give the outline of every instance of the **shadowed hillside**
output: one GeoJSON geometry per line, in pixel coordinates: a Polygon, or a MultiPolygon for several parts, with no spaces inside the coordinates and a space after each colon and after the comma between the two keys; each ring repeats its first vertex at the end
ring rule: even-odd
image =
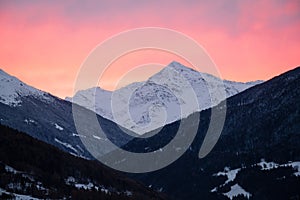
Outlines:
{"type": "Polygon", "coordinates": [[[107,168],[96,161],[91,161],[76,157],[62,151],[50,145],[35,139],[27,135],[7,127],[0,125],[0,190],[1,198],[10,197],[15,194],[22,195],[26,195],[39,198],[50,198],[61,199],[63,198],[82,199],[164,199],[161,194],[156,193],[136,182],[125,177],[117,172],[107,168]]]}

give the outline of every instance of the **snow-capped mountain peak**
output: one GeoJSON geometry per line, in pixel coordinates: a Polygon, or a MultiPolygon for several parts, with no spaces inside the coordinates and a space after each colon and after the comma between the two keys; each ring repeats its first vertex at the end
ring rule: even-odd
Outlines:
{"type": "Polygon", "coordinates": [[[219,103],[226,98],[234,95],[244,90],[261,82],[256,82],[244,83],[229,81],[224,81],[216,77],[209,74],[199,72],[193,69],[187,67],[175,61],[174,61],[144,82],[133,83],[129,85],[112,92],[101,89],[93,88],[77,92],[73,98],[66,99],[94,111],[100,115],[111,120],[124,127],[139,134],[143,134],[180,119],[186,117],[194,112],[209,108],[219,103]],[[213,94],[217,94],[222,88],[224,91],[224,95],[217,98],[212,98],[213,94]]]}
{"type": "Polygon", "coordinates": [[[34,98],[39,98],[44,100],[48,100],[50,99],[50,95],[49,94],[34,88],[26,84],[15,77],[8,74],[1,69],[0,70],[0,102],[10,106],[19,106],[22,102],[21,98],[25,96],[29,96],[30,95],[36,97],[34,98]]]}
{"type": "Polygon", "coordinates": [[[172,68],[176,70],[177,71],[182,71],[180,72],[185,71],[190,71],[197,72],[197,71],[193,69],[183,65],[180,63],[176,61],[173,61],[164,68],[172,68]]]}

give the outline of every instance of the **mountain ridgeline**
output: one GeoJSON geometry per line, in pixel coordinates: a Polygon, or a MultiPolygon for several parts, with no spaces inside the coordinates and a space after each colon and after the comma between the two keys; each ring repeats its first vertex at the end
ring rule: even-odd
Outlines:
{"type": "Polygon", "coordinates": [[[66,98],[66,100],[75,102],[77,104],[89,109],[129,130],[141,135],[161,127],[162,126],[181,119],[195,112],[206,109],[218,104],[219,102],[244,90],[255,85],[262,83],[262,81],[246,82],[246,83],[223,80],[209,74],[199,72],[174,61],[155,74],[145,81],[133,83],[112,92],[97,87],[79,91],[71,98],[66,98]],[[221,90],[225,93],[219,96],[221,90]],[[214,97],[218,94],[218,99],[214,97]]]}
{"type": "MultiPolygon", "coordinates": [[[[175,199],[226,199],[235,197],[257,199],[299,199],[300,177],[300,84],[300,67],[299,67],[227,99],[227,110],[225,123],[221,136],[213,150],[204,159],[199,159],[198,154],[210,122],[211,108],[200,112],[200,120],[198,132],[190,148],[178,160],[167,167],[158,171],[132,176],[148,185],[165,192],[175,199]]],[[[149,152],[164,146],[174,135],[179,126],[179,122],[175,122],[164,127],[159,134],[145,140],[135,139],[126,144],[123,148],[136,152],[149,152]]],[[[191,116],[184,120],[193,120],[191,116]]],[[[222,109],[220,104],[215,109],[222,109]]]]}
{"type": "MultiPolygon", "coordinates": [[[[90,144],[94,145],[101,155],[113,151],[113,148],[107,146],[98,132],[99,124],[104,131],[107,138],[118,146],[122,146],[132,139],[133,137],[123,132],[119,127],[126,124],[117,124],[111,121],[109,117],[104,113],[99,111],[100,115],[96,115],[98,123],[92,123],[88,118],[95,115],[87,105],[88,110],[78,105],[73,104],[78,109],[82,115],[80,125],[86,129],[79,133],[74,122],[71,102],[65,101],[50,94],[39,90],[30,86],[25,83],[1,70],[0,71],[0,123],[26,133],[33,137],[53,145],[65,151],[78,156],[89,159],[94,159],[94,156],[90,154],[85,145],[83,145],[82,140],[86,140],[90,144]]],[[[202,74],[196,71],[186,67],[177,62],[173,62],[159,73],[152,77],[145,83],[138,83],[132,84],[120,90],[116,95],[120,95],[121,100],[127,97],[126,95],[131,94],[133,89],[137,89],[135,95],[140,94],[140,100],[134,96],[134,103],[132,112],[138,116],[147,116],[143,119],[148,119],[148,107],[154,105],[160,108],[173,104],[173,96],[168,93],[173,92],[165,89],[167,88],[179,89],[186,92],[188,86],[184,83],[178,82],[178,73],[183,74],[184,78],[190,82],[196,90],[199,97],[202,95],[204,98],[203,106],[206,107],[211,103],[207,100],[208,97],[205,84],[204,76],[213,78],[216,85],[220,86],[221,80],[207,74],[202,74]],[[165,83],[161,82],[163,80],[170,80],[165,83]],[[158,99],[157,94],[161,94],[158,99]],[[171,104],[167,103],[171,100],[171,104]]],[[[110,98],[105,98],[107,92],[96,90],[87,90],[78,94],[79,98],[85,100],[84,104],[96,95],[100,95],[101,98],[97,105],[101,105],[102,109],[110,109],[110,98]]],[[[228,97],[261,82],[238,83],[237,82],[224,81],[228,97]]],[[[154,127],[141,125],[140,127],[147,130],[164,125],[160,117],[160,113],[152,112],[156,115],[150,118],[158,123],[153,123],[154,127]]],[[[175,113],[169,122],[180,119],[180,116],[175,113]]],[[[186,115],[192,112],[195,108],[186,104],[186,108],[191,108],[186,115]]],[[[169,109],[178,111],[176,102],[175,108],[171,107],[169,109]]],[[[135,128],[126,126],[129,130],[135,130],[135,128]]],[[[127,110],[127,105],[121,107],[127,110]]]]}
{"type": "MultiPolygon", "coordinates": [[[[86,195],[92,199],[164,199],[163,192],[173,200],[191,199],[299,199],[300,173],[300,67],[265,82],[240,83],[225,81],[226,97],[226,117],[221,136],[212,151],[206,157],[199,159],[198,154],[210,123],[212,110],[206,100],[209,97],[204,95],[203,107],[196,113],[184,116],[182,120],[186,121],[191,129],[198,127],[196,136],[191,145],[178,160],[166,167],[154,172],[139,174],[120,174],[98,163],[86,148],[87,143],[101,155],[113,156],[115,152],[98,133],[99,124],[108,139],[118,146],[132,152],[149,152],[159,150],[173,139],[181,122],[175,112],[158,134],[152,135],[155,131],[145,132],[147,138],[136,138],[132,135],[125,134],[120,127],[107,116],[96,115],[89,106],[73,104],[31,87],[0,70],[0,112],[1,134],[0,193],[8,198],[13,196],[21,198],[21,195],[29,195],[39,198],[71,198],[83,199],[86,195]],[[82,131],[77,131],[72,106],[79,111],[80,123],[82,131]],[[155,192],[126,177],[135,179],[159,193],[155,192]],[[198,124],[193,120],[200,113],[198,124]],[[92,123],[94,118],[100,123],[92,123]],[[26,136],[18,130],[33,137],[26,136]]],[[[178,72],[194,84],[192,88],[201,91],[197,97],[201,99],[201,93],[206,91],[201,76],[207,76],[214,81],[215,88],[219,87],[220,80],[187,68],[175,62],[148,80],[144,83],[136,83],[122,89],[117,95],[128,94],[135,88],[131,108],[141,125],[148,123],[149,114],[143,110],[153,103],[159,107],[165,106],[172,110],[174,106],[188,106],[180,99],[174,100],[166,86],[170,86],[184,92],[189,86],[175,78],[178,72]],[[144,121],[139,120],[138,116],[144,116],[144,121]],[[164,81],[169,78],[171,82],[164,81]]],[[[98,95],[96,88],[76,94],[82,99],[86,95],[98,95]]],[[[212,107],[217,111],[224,111],[224,103],[212,107]]],[[[152,120],[157,121],[160,114],[154,113],[152,120]]],[[[130,127],[125,124],[125,128],[135,132],[136,127],[130,127]]],[[[123,161],[115,159],[116,164],[123,161]]]]}

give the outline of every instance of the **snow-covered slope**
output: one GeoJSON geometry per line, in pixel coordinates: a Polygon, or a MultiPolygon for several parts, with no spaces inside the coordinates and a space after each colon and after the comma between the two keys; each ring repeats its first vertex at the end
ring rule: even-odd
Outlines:
{"type": "Polygon", "coordinates": [[[51,101],[51,97],[49,94],[34,88],[22,82],[18,79],[8,74],[2,70],[0,68],[0,102],[10,106],[19,106],[22,102],[21,97],[30,96],[34,96],[34,97],[44,101],[51,101]]]}
{"type": "Polygon", "coordinates": [[[94,111],[100,115],[111,120],[124,127],[139,134],[143,134],[185,117],[196,111],[204,110],[218,104],[226,98],[234,95],[246,89],[262,82],[262,81],[249,82],[245,83],[222,80],[209,74],[201,73],[185,66],[177,62],[173,62],[144,82],[134,83],[119,89],[112,92],[104,90],[98,87],[88,89],[77,92],[73,98],[65,98],[68,100],[94,111]]]}
{"type": "MultiPolygon", "coordinates": [[[[94,142],[93,145],[99,146],[99,152],[104,153],[113,150],[92,135],[97,135],[97,129],[95,128],[97,125],[88,120],[83,120],[82,125],[86,127],[85,131],[90,134],[89,136],[80,134],[77,129],[76,129],[72,111],[72,103],[59,98],[30,86],[25,83],[1,70],[0,71],[0,124],[7,126],[26,133],[33,137],[48,143],[74,155],[85,158],[93,158],[82,143],[82,139],[94,142]]],[[[123,145],[131,138],[122,135],[118,137],[118,126],[110,121],[99,116],[97,116],[99,122],[101,126],[106,132],[111,141],[118,145],[123,145]]],[[[87,109],[79,107],[81,116],[94,116],[94,113],[87,109]]]]}
{"type": "MultiPolygon", "coordinates": [[[[112,117],[110,110],[110,104],[111,96],[112,92],[104,90],[98,87],[93,87],[95,88],[90,88],[86,90],[82,90],[76,94],[76,103],[79,105],[84,105],[85,108],[95,111],[95,108],[94,99],[98,99],[97,103],[96,104],[96,109],[97,113],[101,113],[101,117],[102,116],[106,118],[111,119],[112,117]]],[[[67,102],[68,101],[72,101],[72,98],[68,97],[66,97],[67,102]]]]}

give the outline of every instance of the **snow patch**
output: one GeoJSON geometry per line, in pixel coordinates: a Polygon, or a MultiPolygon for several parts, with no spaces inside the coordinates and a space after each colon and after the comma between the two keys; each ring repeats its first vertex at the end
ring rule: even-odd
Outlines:
{"type": "Polygon", "coordinates": [[[87,138],[85,137],[87,136],[83,135],[72,133],[72,136],[74,137],[78,137],[87,138]]]}
{"type": "Polygon", "coordinates": [[[293,174],[296,176],[300,176],[300,161],[291,162],[284,164],[278,164],[274,162],[266,162],[265,159],[261,159],[261,162],[258,163],[253,166],[260,166],[261,168],[261,170],[270,170],[275,169],[279,167],[291,167],[293,168],[298,171],[293,174]]]}
{"type": "Polygon", "coordinates": [[[132,196],[132,192],[127,190],[123,193],[127,196],[132,196]]]}
{"type": "Polygon", "coordinates": [[[5,168],[6,172],[12,173],[15,174],[19,173],[17,170],[7,165],[5,165],[5,168]]]}
{"type": "Polygon", "coordinates": [[[300,162],[299,161],[297,162],[288,163],[288,165],[292,166],[294,169],[298,170],[298,172],[295,172],[294,175],[296,176],[300,176],[300,162]]]}
{"type": "Polygon", "coordinates": [[[75,183],[74,186],[78,189],[82,189],[87,190],[96,189],[98,191],[105,192],[103,193],[110,194],[110,190],[104,187],[103,185],[97,186],[92,183],[85,184],[79,183],[75,183]]]}
{"type": "Polygon", "coordinates": [[[79,189],[91,190],[94,186],[94,184],[93,183],[83,184],[77,183],[76,182],[75,187],[79,189]]]}
{"type": "MultiPolygon", "coordinates": [[[[251,165],[251,167],[259,166],[261,169],[259,170],[269,170],[276,169],[280,167],[291,167],[295,170],[298,170],[293,174],[296,176],[300,176],[300,161],[290,162],[283,164],[278,164],[274,162],[266,162],[265,159],[261,159],[261,162],[251,165]]],[[[224,167],[224,171],[213,174],[213,176],[224,176],[228,177],[224,184],[221,185],[210,190],[213,193],[218,191],[218,188],[221,188],[225,186],[234,181],[237,175],[241,169],[246,167],[239,168],[232,170],[231,171],[229,167],[224,167]]],[[[239,194],[241,194],[248,198],[252,195],[242,189],[238,184],[235,184],[235,185],[231,187],[231,191],[223,194],[231,199],[239,194]]],[[[284,178],[286,177],[281,177],[284,178]]]]}
{"type": "Polygon", "coordinates": [[[235,197],[239,195],[242,195],[248,199],[252,196],[251,195],[250,193],[245,191],[242,187],[237,184],[236,184],[232,186],[231,185],[231,190],[228,192],[227,193],[223,193],[223,195],[227,196],[228,198],[232,200],[235,197]]]}
{"type": "Polygon", "coordinates": [[[61,131],[65,129],[56,123],[54,125],[56,129],[60,130],[61,131]]]}
{"type": "Polygon", "coordinates": [[[67,185],[71,185],[72,184],[76,182],[74,181],[76,181],[74,177],[70,176],[71,177],[68,177],[65,181],[67,185]]]}
{"type": "Polygon", "coordinates": [[[43,186],[41,182],[38,182],[38,184],[36,186],[37,189],[41,191],[47,191],[49,190],[44,187],[43,186]]]}
{"type": "Polygon", "coordinates": [[[238,169],[231,170],[227,167],[225,167],[223,172],[219,172],[216,174],[213,175],[216,176],[227,176],[227,180],[226,181],[223,185],[224,185],[230,182],[235,180],[236,176],[241,169],[242,168],[236,168],[238,169]]]}
{"type": "Polygon", "coordinates": [[[105,192],[103,193],[110,194],[112,192],[123,193],[128,196],[131,196],[132,194],[132,192],[128,191],[121,192],[117,192],[116,189],[112,188],[106,188],[105,186],[101,185],[95,185],[95,184],[91,182],[87,183],[78,183],[74,177],[73,176],[69,176],[65,181],[67,185],[72,185],[78,189],[90,190],[94,189],[98,191],[105,192]]]}
{"type": "Polygon", "coordinates": [[[106,140],[108,139],[104,139],[98,136],[94,135],[93,134],[93,138],[97,139],[98,140],[106,140]]]}
{"type": "Polygon", "coordinates": [[[71,149],[72,150],[77,153],[78,153],[77,149],[76,149],[71,145],[67,143],[65,143],[61,141],[56,138],[54,139],[55,141],[56,142],[66,147],[67,148],[71,149]]]}
{"type": "Polygon", "coordinates": [[[24,122],[28,124],[37,124],[35,123],[37,122],[32,119],[24,119],[24,122]]]}
{"type": "Polygon", "coordinates": [[[7,192],[7,191],[1,188],[0,189],[0,195],[4,194],[2,193],[9,195],[13,195],[15,200],[39,200],[38,198],[30,197],[32,196],[18,194],[14,193],[7,192]]]}
{"type": "Polygon", "coordinates": [[[261,170],[269,170],[278,168],[280,165],[276,163],[272,162],[267,162],[263,159],[260,160],[262,161],[256,164],[256,165],[261,167],[261,170]]]}

